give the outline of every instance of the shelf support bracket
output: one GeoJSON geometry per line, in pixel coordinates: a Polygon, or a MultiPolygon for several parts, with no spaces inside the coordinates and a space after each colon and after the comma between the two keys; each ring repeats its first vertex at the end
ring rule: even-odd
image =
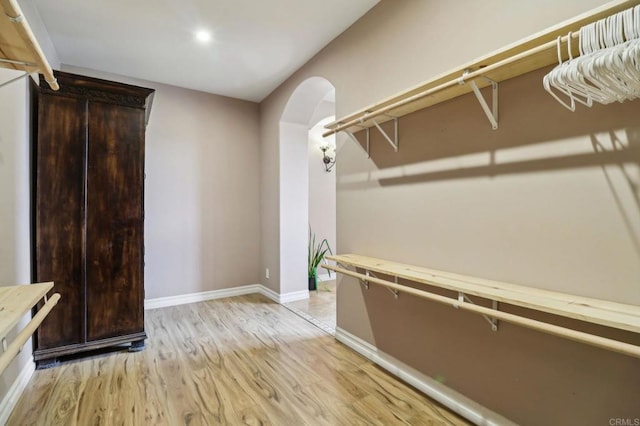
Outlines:
{"type": "MultiPolygon", "coordinates": [[[[386,289],[394,295],[395,299],[398,299],[399,295],[399,290],[395,289],[392,289],[388,287],[385,287],[386,289]]],[[[367,271],[367,276],[373,276],[374,278],[378,278],[373,272],[367,271]]],[[[398,277],[394,277],[394,281],[397,285],[398,283],[398,277]]]]}
{"type": "MultiPolygon", "coordinates": [[[[359,279],[360,284],[363,285],[364,288],[368,290],[370,285],[368,281],[361,279],[359,279]]],[[[369,271],[367,270],[366,269],[365,273],[367,277],[370,275],[369,271]]]]}
{"type": "MultiPolygon", "coordinates": [[[[471,80],[469,83],[479,103],[492,126],[493,131],[494,130],[498,129],[498,83],[495,81],[485,76],[483,78],[491,84],[492,90],[492,107],[490,108],[483,96],[474,80],[471,80]]],[[[468,69],[464,71],[462,76],[458,78],[458,84],[463,85],[466,83],[465,78],[470,71],[468,69]]]]}
{"type": "MultiPolygon", "coordinates": [[[[395,299],[397,300],[399,297],[399,290],[395,289],[393,289],[386,287],[394,296],[395,299]]],[[[394,277],[394,280],[395,284],[398,284],[398,277],[394,277]]]]}
{"type": "Polygon", "coordinates": [[[27,67],[31,67],[36,68],[37,64],[32,63],[23,61],[7,59],[5,58],[0,58],[0,62],[15,65],[21,65],[27,67]]]}
{"type": "Polygon", "coordinates": [[[349,138],[353,140],[356,145],[360,147],[365,151],[367,155],[366,159],[370,159],[370,132],[368,127],[366,130],[366,147],[363,148],[359,141],[358,140],[353,133],[347,130],[343,131],[349,136],[349,138]]]}
{"type": "Polygon", "coordinates": [[[491,83],[492,89],[492,108],[489,107],[486,101],[482,95],[475,81],[470,81],[470,85],[484,112],[491,124],[493,130],[498,129],[498,83],[484,76],[484,78],[491,83]]]}
{"type": "Polygon", "coordinates": [[[5,13],[10,22],[15,23],[20,23],[24,21],[24,16],[21,14],[20,14],[16,16],[12,16],[8,14],[5,13]]]}
{"type": "MultiPolygon", "coordinates": [[[[368,290],[370,285],[369,282],[361,278],[358,278],[359,283],[366,289],[368,290]]],[[[339,262],[336,262],[336,265],[344,268],[347,269],[347,266],[339,262]]],[[[369,271],[365,269],[365,273],[367,277],[370,275],[369,271]]]]}
{"type": "Polygon", "coordinates": [[[25,72],[25,73],[18,76],[0,84],[0,88],[8,85],[14,82],[29,76],[30,73],[29,72],[25,72]]]}
{"type": "Polygon", "coordinates": [[[371,120],[375,126],[393,148],[394,152],[398,152],[398,118],[393,116],[394,126],[394,140],[392,140],[390,136],[385,132],[375,119],[371,118],[371,120]]]}
{"type": "MultiPolygon", "coordinates": [[[[498,331],[498,319],[494,317],[490,317],[486,315],[481,315],[491,326],[492,331],[498,331]]],[[[471,304],[475,304],[467,295],[462,292],[458,292],[458,302],[466,302],[471,304]]],[[[496,300],[492,300],[492,309],[498,311],[498,303],[496,300]]],[[[456,310],[459,306],[455,306],[456,310]]]]}

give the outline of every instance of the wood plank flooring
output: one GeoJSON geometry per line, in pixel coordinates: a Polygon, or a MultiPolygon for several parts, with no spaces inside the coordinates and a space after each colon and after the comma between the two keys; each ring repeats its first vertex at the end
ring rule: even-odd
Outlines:
{"type": "Polygon", "coordinates": [[[283,305],[299,315],[334,335],[336,324],[336,279],[318,283],[318,291],[309,291],[309,298],[293,302],[287,303],[283,305]]]}
{"type": "Polygon", "coordinates": [[[149,337],[146,349],[138,353],[119,352],[67,363],[57,367],[36,372],[8,421],[8,425],[252,425],[458,425],[467,423],[415,390],[398,381],[324,332],[283,307],[258,294],[146,311],[146,326],[149,337]]]}

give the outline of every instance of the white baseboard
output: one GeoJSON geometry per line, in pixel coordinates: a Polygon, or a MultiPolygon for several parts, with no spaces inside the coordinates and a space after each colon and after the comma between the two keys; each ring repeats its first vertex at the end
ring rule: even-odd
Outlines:
{"type": "Polygon", "coordinates": [[[144,303],[146,310],[178,305],[198,302],[229,297],[258,293],[262,293],[263,286],[260,284],[253,284],[232,288],[194,293],[165,297],[150,299],[146,299],[144,303]]]}
{"type": "Polygon", "coordinates": [[[258,286],[260,287],[257,292],[277,303],[280,303],[280,295],[274,291],[263,285],[258,286]]]}
{"type": "Polygon", "coordinates": [[[281,304],[309,298],[308,290],[279,294],[261,284],[252,284],[233,288],[194,293],[165,297],[150,299],[146,299],[144,303],[145,310],[153,309],[191,303],[250,294],[259,293],[272,300],[281,304]]]}
{"type": "Polygon", "coordinates": [[[300,300],[308,299],[309,297],[309,292],[308,290],[305,290],[301,291],[293,292],[282,294],[280,294],[279,297],[278,303],[282,304],[284,303],[288,303],[300,300]]]}
{"type": "Polygon", "coordinates": [[[0,402],[0,425],[5,425],[11,413],[29,382],[35,370],[35,365],[32,356],[20,372],[15,380],[11,385],[4,397],[0,402]]]}
{"type": "Polygon", "coordinates": [[[342,329],[337,326],[334,338],[362,355],[408,384],[416,388],[459,415],[478,425],[516,425],[515,423],[492,411],[461,394],[378,349],[377,347],[342,329]]]}
{"type": "Polygon", "coordinates": [[[309,292],[308,290],[279,294],[270,289],[265,286],[261,285],[260,293],[277,303],[282,304],[310,298],[309,297],[309,292]]]}

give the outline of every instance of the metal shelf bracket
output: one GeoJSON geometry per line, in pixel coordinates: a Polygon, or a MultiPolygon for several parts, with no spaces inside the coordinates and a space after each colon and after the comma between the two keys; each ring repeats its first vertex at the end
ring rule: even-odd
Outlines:
{"type": "Polygon", "coordinates": [[[363,147],[353,133],[345,129],[345,133],[355,142],[357,146],[361,147],[366,153],[367,157],[365,158],[370,159],[370,129],[366,127],[366,147],[363,147]]]}
{"type": "MultiPolygon", "coordinates": [[[[359,283],[366,289],[368,290],[370,285],[368,281],[364,280],[365,279],[358,278],[359,283]]],[[[337,265],[343,267],[343,268],[347,268],[347,266],[339,262],[336,262],[337,265]]],[[[368,278],[369,275],[370,277],[370,274],[368,270],[364,272],[368,278]]]]}
{"type": "MultiPolygon", "coordinates": [[[[479,103],[492,126],[493,131],[494,130],[498,129],[498,83],[486,77],[482,77],[491,84],[492,90],[492,107],[490,108],[483,96],[474,80],[471,80],[469,83],[479,103]]],[[[461,85],[466,83],[465,78],[470,71],[466,69],[462,76],[458,79],[458,83],[461,85]]]]}
{"type": "Polygon", "coordinates": [[[392,140],[390,136],[385,132],[375,119],[371,118],[371,120],[375,126],[378,130],[389,143],[395,151],[393,152],[398,152],[399,143],[398,142],[398,117],[392,117],[394,124],[394,139],[392,140]]]}
{"type": "MultiPolygon", "coordinates": [[[[399,290],[395,289],[393,289],[386,287],[387,289],[388,290],[393,294],[395,299],[397,300],[399,297],[399,290]]],[[[398,284],[398,277],[394,277],[394,280],[395,284],[398,284]]]]}
{"type": "Polygon", "coordinates": [[[0,88],[8,85],[14,82],[22,79],[28,76],[29,76],[30,73],[29,72],[25,72],[25,73],[18,76],[0,84],[0,88]]]}
{"type": "MultiPolygon", "coordinates": [[[[395,299],[398,299],[399,297],[399,290],[395,289],[390,289],[392,288],[385,287],[387,290],[393,294],[395,299]]],[[[368,271],[366,271],[367,276],[371,276],[375,278],[379,278],[375,275],[375,273],[368,271]]],[[[398,283],[398,277],[394,277],[394,281],[397,285],[398,283]]]]}
{"type": "MultiPolygon", "coordinates": [[[[362,284],[364,288],[368,290],[370,285],[368,281],[360,279],[359,280],[360,284],[362,284]]],[[[368,277],[370,275],[369,272],[370,271],[365,271],[366,276],[368,277]]]]}
{"type": "MultiPolygon", "coordinates": [[[[359,283],[366,289],[368,290],[370,286],[369,282],[366,280],[359,278],[358,279],[359,283]]],[[[347,266],[339,262],[336,262],[337,265],[343,267],[343,268],[347,268],[347,266]]],[[[367,277],[370,276],[369,271],[365,271],[367,277]]]]}
{"type": "MultiPolygon", "coordinates": [[[[481,315],[491,326],[492,331],[498,331],[498,319],[494,317],[490,317],[486,315],[481,315]]],[[[466,302],[471,304],[475,304],[467,295],[461,292],[458,292],[458,302],[466,302]]],[[[492,300],[492,309],[498,311],[498,303],[496,300],[492,300]]],[[[459,307],[455,306],[456,310],[459,307]]]]}
{"type": "Polygon", "coordinates": [[[18,60],[7,59],[5,58],[0,58],[0,62],[5,63],[16,65],[20,65],[28,67],[37,67],[37,64],[18,60]]]}

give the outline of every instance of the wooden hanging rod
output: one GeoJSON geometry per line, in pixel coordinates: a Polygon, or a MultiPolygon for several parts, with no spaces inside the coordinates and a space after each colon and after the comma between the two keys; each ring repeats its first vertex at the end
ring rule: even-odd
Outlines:
{"type": "MultiPolygon", "coordinates": [[[[454,87],[457,87],[481,77],[489,76],[492,71],[499,70],[510,65],[521,62],[526,59],[544,53],[557,50],[557,40],[555,40],[497,62],[474,71],[462,72],[460,76],[433,87],[401,99],[384,107],[368,112],[363,113],[362,116],[341,124],[322,135],[327,136],[347,129],[354,126],[363,125],[367,127],[366,123],[370,120],[387,114],[390,117],[397,117],[393,111],[411,104],[430,96],[454,87]]],[[[560,39],[561,44],[566,45],[569,36],[565,36],[560,39]]],[[[579,34],[573,33],[572,39],[577,38],[579,34]]],[[[465,93],[473,91],[470,87],[465,93]]]]}
{"type": "Polygon", "coordinates": [[[26,65],[12,64],[13,68],[29,72],[40,72],[53,90],[58,90],[59,86],[53,74],[53,70],[49,64],[16,0],[0,0],[0,5],[5,16],[1,17],[0,30],[0,54],[13,61],[26,63],[26,65]],[[8,57],[11,55],[22,55],[19,57],[8,57]],[[35,63],[35,67],[30,65],[35,63]]]}
{"type": "MultiPolygon", "coordinates": [[[[3,343],[7,335],[24,316],[30,312],[31,308],[37,304],[41,299],[46,298],[46,295],[54,286],[53,282],[47,282],[27,285],[5,286],[0,286],[0,339],[3,343]]],[[[0,375],[2,373],[42,322],[46,316],[58,302],[60,298],[59,294],[55,292],[44,304],[33,317],[29,323],[21,330],[12,342],[4,351],[0,357],[0,375]]]]}
{"type": "Polygon", "coordinates": [[[344,255],[326,256],[326,260],[331,260],[340,264],[408,280],[420,284],[438,287],[448,290],[497,301],[605,326],[640,333],[640,306],[631,305],[580,296],[464,275],[354,254],[342,254],[344,255]]]}
{"type": "Polygon", "coordinates": [[[605,349],[633,357],[640,358],[640,346],[635,345],[563,327],[500,311],[428,292],[348,270],[340,267],[324,264],[324,268],[335,272],[389,288],[393,290],[465,310],[536,330],[578,342],[605,349]]]}
{"type": "MultiPolygon", "coordinates": [[[[492,53],[437,76],[417,86],[326,125],[327,131],[323,133],[324,137],[346,130],[353,132],[374,126],[373,118],[379,124],[390,120],[471,92],[472,88],[467,82],[475,81],[479,88],[485,87],[489,84],[483,77],[499,82],[557,63],[557,38],[562,36],[562,42],[565,48],[569,32],[577,32],[583,26],[639,4],[640,0],[616,0],[510,45],[492,53]]],[[[572,46],[574,55],[578,54],[577,43],[572,46]]],[[[577,33],[572,38],[577,38],[577,33]]],[[[566,58],[566,48],[564,53],[566,58]]]]}
{"type": "Polygon", "coordinates": [[[19,352],[23,345],[31,338],[33,334],[51,310],[58,302],[61,296],[56,292],[38,311],[27,325],[19,333],[0,357],[0,374],[2,374],[9,364],[19,352]]]}

